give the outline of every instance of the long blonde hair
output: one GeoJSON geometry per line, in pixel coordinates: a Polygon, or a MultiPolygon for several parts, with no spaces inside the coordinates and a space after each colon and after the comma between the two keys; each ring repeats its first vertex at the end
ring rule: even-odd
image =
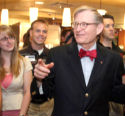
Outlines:
{"type": "MultiPolygon", "coordinates": [[[[20,65],[20,60],[22,59],[23,61],[23,57],[19,54],[18,50],[17,41],[15,35],[11,27],[4,25],[0,25],[0,34],[4,33],[10,37],[11,37],[15,38],[15,43],[13,51],[12,50],[11,61],[10,70],[13,75],[15,75],[16,78],[18,75],[19,75],[21,66],[20,65]]],[[[0,51],[0,80],[3,80],[5,76],[6,72],[6,71],[3,66],[4,64],[4,60],[1,55],[1,48],[0,51]]]]}

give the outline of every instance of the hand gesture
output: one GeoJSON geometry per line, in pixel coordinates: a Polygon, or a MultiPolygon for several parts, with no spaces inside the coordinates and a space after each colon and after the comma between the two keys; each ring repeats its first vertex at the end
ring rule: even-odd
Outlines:
{"type": "Polygon", "coordinates": [[[54,63],[53,62],[49,64],[45,64],[42,59],[39,59],[37,64],[35,66],[34,73],[35,77],[41,80],[42,79],[44,79],[47,75],[48,77],[49,72],[50,74],[50,70],[54,65],[54,63]]]}

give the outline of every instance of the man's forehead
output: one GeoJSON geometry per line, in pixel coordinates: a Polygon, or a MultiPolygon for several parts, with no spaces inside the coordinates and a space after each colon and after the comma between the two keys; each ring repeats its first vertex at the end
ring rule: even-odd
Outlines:
{"type": "Polygon", "coordinates": [[[90,10],[84,10],[79,12],[78,12],[76,16],[80,14],[92,14],[94,13],[90,10]]]}
{"type": "Polygon", "coordinates": [[[114,21],[110,18],[103,18],[103,23],[105,24],[110,23],[114,24],[114,21]]]}
{"type": "Polygon", "coordinates": [[[35,22],[33,25],[33,27],[38,26],[48,26],[44,23],[40,22],[35,22]]]}
{"type": "Polygon", "coordinates": [[[74,19],[77,20],[82,20],[80,21],[84,20],[86,22],[87,21],[91,21],[95,20],[95,17],[93,12],[89,10],[86,10],[82,11],[78,13],[77,14],[74,19]],[[78,17],[81,16],[81,18],[78,17]],[[91,17],[91,18],[90,19],[90,17],[91,17]]]}
{"type": "Polygon", "coordinates": [[[38,22],[37,22],[33,25],[33,29],[36,28],[43,29],[47,29],[48,27],[46,24],[38,22]]]}

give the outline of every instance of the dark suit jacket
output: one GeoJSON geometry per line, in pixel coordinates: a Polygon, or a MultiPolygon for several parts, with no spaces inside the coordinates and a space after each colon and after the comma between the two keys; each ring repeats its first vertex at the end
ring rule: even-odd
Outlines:
{"type": "MultiPolygon", "coordinates": [[[[77,45],[76,43],[72,43],[72,44],[64,46],[54,48],[50,50],[48,61],[49,62],[53,61],[55,65],[54,64],[54,68],[50,71],[52,72],[47,78],[43,80],[43,89],[46,95],[51,95],[52,91],[54,92],[55,103],[54,106],[53,116],[86,116],[84,115],[91,116],[108,116],[109,114],[109,108],[108,101],[110,100],[121,103],[125,103],[125,85],[122,85],[121,79],[122,79],[121,75],[122,75],[121,69],[122,59],[119,54],[118,54],[103,47],[98,44],[97,45],[97,57],[95,60],[94,66],[91,74],[89,82],[87,88],[86,86],[83,73],[81,64],[80,59],[78,55],[78,50],[77,45]],[[53,87],[50,87],[46,86],[46,80],[50,80],[48,79],[53,79],[54,90],[49,89],[53,87]]],[[[52,83],[50,83],[50,86],[52,86],[52,83]]]]}

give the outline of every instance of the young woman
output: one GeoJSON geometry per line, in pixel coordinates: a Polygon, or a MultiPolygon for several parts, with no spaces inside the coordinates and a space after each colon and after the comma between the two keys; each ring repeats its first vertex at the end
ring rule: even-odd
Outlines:
{"type": "Polygon", "coordinates": [[[32,79],[32,68],[31,64],[29,60],[21,56],[18,52],[17,41],[13,31],[9,26],[1,25],[0,28],[0,75],[2,90],[2,116],[26,116],[27,109],[30,102],[30,86],[32,79]]]}

